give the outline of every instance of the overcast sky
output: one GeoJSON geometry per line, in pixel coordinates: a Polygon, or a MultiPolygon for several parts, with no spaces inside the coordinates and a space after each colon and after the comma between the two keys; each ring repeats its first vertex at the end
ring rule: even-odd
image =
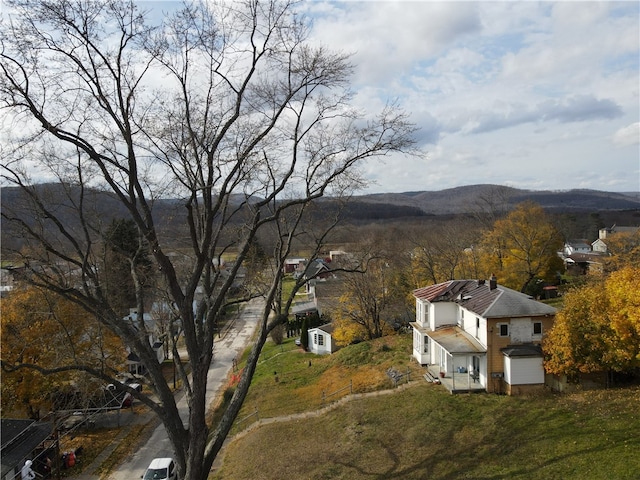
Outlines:
{"type": "Polygon", "coordinates": [[[398,99],[420,129],[419,138],[427,158],[396,157],[367,165],[368,176],[376,182],[369,192],[398,192],[442,189],[469,184],[490,183],[537,190],[583,188],[613,191],[640,191],[640,21],[639,2],[516,2],[352,1],[346,2],[307,0],[302,7],[314,17],[313,38],[331,47],[352,52],[356,71],[353,88],[357,93],[356,102],[372,109],[390,99],[398,99]]]}

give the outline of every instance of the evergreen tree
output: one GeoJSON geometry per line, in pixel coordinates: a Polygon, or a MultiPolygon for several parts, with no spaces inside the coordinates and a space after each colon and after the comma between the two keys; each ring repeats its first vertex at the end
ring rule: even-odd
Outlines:
{"type": "Polygon", "coordinates": [[[302,321],[301,334],[300,341],[301,339],[301,345],[305,351],[308,351],[309,347],[308,330],[309,329],[308,320],[306,316],[302,321]]]}

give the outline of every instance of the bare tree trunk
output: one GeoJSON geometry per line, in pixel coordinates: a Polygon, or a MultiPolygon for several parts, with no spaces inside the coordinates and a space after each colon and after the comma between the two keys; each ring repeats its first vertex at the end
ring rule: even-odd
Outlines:
{"type": "MultiPolygon", "coordinates": [[[[9,0],[12,21],[0,30],[0,100],[14,128],[5,134],[11,143],[2,166],[2,180],[21,189],[25,202],[1,213],[15,233],[24,237],[23,248],[13,253],[30,269],[24,279],[76,302],[117,336],[144,363],[158,399],[131,391],[163,421],[174,449],[180,474],[192,479],[205,478],[245,398],[262,347],[275,322],[268,322],[272,308],[285,316],[293,298],[276,300],[284,262],[294,239],[305,236],[318,252],[334,222],[323,231],[311,232],[305,210],[322,196],[346,197],[365,182],[357,168],[367,158],[412,149],[414,128],[393,105],[374,116],[364,116],[349,105],[348,81],[352,68],[346,55],[311,45],[307,40],[307,21],[296,14],[290,2],[232,2],[187,4],[159,24],[148,24],[153,17],[128,1],[108,0],[43,2],[35,0],[9,0]],[[104,290],[103,219],[117,216],[134,222],[165,290],[168,306],[176,313],[193,371],[191,381],[179,367],[190,410],[187,426],[182,424],[172,392],[147,336],[149,332],[142,318],[145,307],[160,299],[143,288],[134,264],[131,270],[139,313],[137,322],[124,321],[104,290]],[[234,397],[218,425],[206,424],[206,377],[212,362],[215,332],[227,304],[245,301],[263,294],[267,303],[248,362],[234,397]],[[276,274],[258,290],[257,283],[243,286],[243,294],[234,293],[234,285],[260,234],[274,239],[271,263],[276,274]],[[65,196],[56,207],[46,200],[28,173],[36,170],[64,187],[65,196]],[[158,204],[180,205],[173,218],[159,216],[158,204]],[[94,215],[98,205],[86,196],[98,198],[111,207],[94,215]],[[224,256],[234,256],[234,262],[223,266],[224,256]],[[170,224],[181,228],[169,233],[170,224]]],[[[110,373],[86,364],[36,366],[44,372],[79,369],[126,390],[110,373]]],[[[3,367],[22,368],[3,360],[3,367]]]]}

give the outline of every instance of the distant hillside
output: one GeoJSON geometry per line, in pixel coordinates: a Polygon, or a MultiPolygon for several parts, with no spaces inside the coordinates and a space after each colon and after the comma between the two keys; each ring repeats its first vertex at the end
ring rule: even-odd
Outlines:
{"type": "Polygon", "coordinates": [[[524,190],[496,185],[471,185],[436,191],[374,194],[355,197],[360,202],[365,202],[377,204],[390,204],[398,206],[408,206],[420,209],[425,213],[434,215],[468,213],[484,209],[490,206],[500,207],[504,210],[509,210],[519,203],[528,200],[538,203],[547,210],[560,211],[592,211],[615,210],[633,210],[640,209],[640,193],[620,193],[591,190],[545,191],[524,190]]]}
{"type": "MultiPolygon", "coordinates": [[[[314,208],[309,209],[309,215],[325,216],[333,211],[341,210],[341,215],[347,222],[359,224],[378,222],[398,221],[481,212],[505,213],[521,202],[528,200],[534,201],[550,212],[566,214],[581,213],[587,215],[594,213],[600,214],[599,223],[640,224],[640,193],[615,193],[590,190],[548,191],[532,191],[494,185],[471,185],[437,191],[392,193],[355,196],[345,205],[330,198],[324,198],[317,201],[314,208]]],[[[56,184],[38,185],[37,190],[49,200],[48,208],[72,231],[80,227],[69,206],[68,193],[76,204],[81,196],[77,188],[56,184]]],[[[84,193],[84,201],[90,218],[106,226],[113,218],[126,217],[127,212],[113,194],[89,190],[84,193]]],[[[172,239],[185,225],[185,209],[180,199],[159,199],[154,202],[153,214],[161,230],[160,234],[172,239]]],[[[30,208],[22,192],[17,187],[6,187],[1,189],[1,202],[3,215],[17,214],[33,225],[37,220],[29,216],[30,208]]],[[[11,230],[3,218],[1,227],[3,248],[21,248],[22,237],[11,230]]],[[[233,202],[238,205],[246,199],[239,196],[233,202]]],[[[51,224],[41,224],[46,228],[52,228],[51,224]]],[[[249,198],[250,202],[259,200],[249,198]]]]}

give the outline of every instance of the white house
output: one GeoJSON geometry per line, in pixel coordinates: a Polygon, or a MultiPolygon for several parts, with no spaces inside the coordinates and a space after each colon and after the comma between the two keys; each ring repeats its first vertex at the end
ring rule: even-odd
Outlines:
{"type": "Polygon", "coordinates": [[[609,228],[604,228],[599,230],[599,238],[592,243],[592,250],[596,252],[603,253],[608,253],[607,239],[613,235],[620,234],[624,234],[631,235],[636,234],[640,232],[640,227],[635,226],[620,226],[614,225],[609,228]]]}
{"type": "Polygon", "coordinates": [[[421,364],[427,366],[433,375],[441,377],[442,383],[453,392],[482,389],[488,392],[515,394],[544,386],[543,356],[540,346],[543,336],[553,325],[556,309],[538,301],[529,296],[502,286],[494,278],[488,282],[481,280],[454,280],[418,289],[413,292],[416,302],[416,321],[411,323],[413,330],[413,357],[421,364]]]}
{"type": "Polygon", "coordinates": [[[576,253],[587,253],[591,252],[591,244],[587,240],[581,239],[579,240],[571,240],[565,243],[563,251],[564,256],[569,256],[576,253]]]}
{"type": "Polygon", "coordinates": [[[608,249],[606,242],[603,239],[599,238],[598,239],[593,242],[592,241],[591,247],[593,252],[603,253],[607,253],[608,249]]]}
{"type": "MultiPolygon", "coordinates": [[[[145,332],[150,345],[155,352],[158,363],[162,363],[165,359],[165,355],[163,345],[163,341],[160,337],[155,321],[150,313],[146,312],[142,315],[145,332]]],[[[129,352],[127,359],[128,368],[130,373],[139,374],[143,374],[144,370],[139,356],[134,352],[129,352]]],[[[137,309],[131,308],[128,316],[124,317],[123,320],[131,322],[134,328],[139,329],[138,318],[139,315],[137,309]]]]}
{"type": "Polygon", "coordinates": [[[332,323],[330,323],[314,328],[308,330],[309,347],[309,351],[316,354],[329,354],[335,352],[339,348],[332,337],[334,327],[332,323]]]}

